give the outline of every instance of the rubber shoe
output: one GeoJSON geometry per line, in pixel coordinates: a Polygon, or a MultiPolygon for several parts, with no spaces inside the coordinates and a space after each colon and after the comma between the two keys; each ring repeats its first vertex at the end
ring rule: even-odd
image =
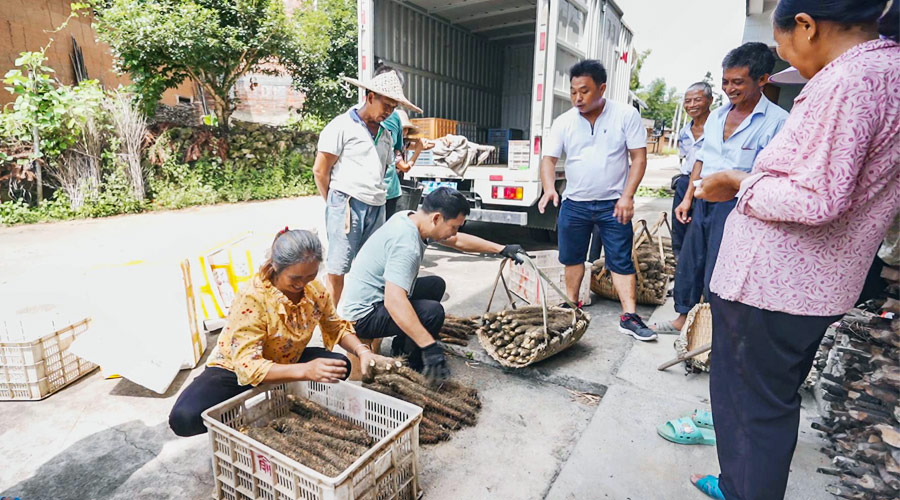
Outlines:
{"type": "Polygon", "coordinates": [[[626,334],[630,335],[634,338],[641,341],[651,341],[657,339],[657,334],[644,323],[639,315],[632,313],[621,315],[620,320],[619,331],[626,334]]]}

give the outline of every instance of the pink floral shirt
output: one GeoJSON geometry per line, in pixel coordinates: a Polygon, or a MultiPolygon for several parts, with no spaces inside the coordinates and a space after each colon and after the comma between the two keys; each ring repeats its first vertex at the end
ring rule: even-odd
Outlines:
{"type": "Polygon", "coordinates": [[[742,182],[737,205],[726,222],[725,233],[710,287],[720,297],[763,309],[807,316],[841,315],[853,307],[880,243],[900,206],[900,45],[890,40],[872,40],[853,47],[817,73],[802,90],[782,130],[757,157],[751,176],[742,182]]]}

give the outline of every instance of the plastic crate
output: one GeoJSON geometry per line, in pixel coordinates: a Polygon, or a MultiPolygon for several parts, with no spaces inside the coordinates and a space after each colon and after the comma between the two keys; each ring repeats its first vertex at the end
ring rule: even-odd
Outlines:
{"type": "MultiPolygon", "coordinates": [[[[511,292],[532,304],[540,304],[543,300],[540,287],[539,276],[532,268],[524,265],[517,265],[510,260],[506,276],[507,284],[511,292]]],[[[565,266],[558,262],[558,251],[554,250],[528,252],[535,265],[562,291],[566,290],[564,270],[565,266]]],[[[591,264],[585,261],[585,277],[582,281],[578,295],[585,305],[589,305],[591,301],[590,283],[591,269],[591,264]]],[[[561,296],[549,286],[544,285],[548,302],[548,305],[557,305],[565,301],[565,297],[561,296]]]]}
{"type": "Polygon", "coordinates": [[[527,170],[530,166],[531,155],[530,152],[530,140],[512,140],[508,142],[507,164],[509,169],[518,170],[527,170]]]}
{"type": "Polygon", "coordinates": [[[467,122],[457,122],[456,130],[455,134],[465,137],[471,142],[478,143],[478,128],[475,123],[467,122]]]}
{"type": "Polygon", "coordinates": [[[452,134],[456,134],[457,130],[457,121],[439,118],[418,118],[416,119],[411,119],[412,124],[418,128],[418,132],[410,137],[417,138],[437,139],[452,134]]]}
{"type": "MultiPolygon", "coordinates": [[[[415,165],[420,166],[434,166],[435,164],[433,150],[422,150],[419,155],[416,161],[415,165]]],[[[411,161],[415,153],[415,149],[411,149],[407,151],[407,161],[411,161]]]]}
{"type": "Polygon", "coordinates": [[[488,129],[488,142],[492,144],[499,141],[506,142],[512,140],[520,140],[524,138],[524,131],[519,129],[488,129]]]}
{"type": "Polygon", "coordinates": [[[54,393],[95,369],[97,366],[68,352],[69,347],[76,337],[88,329],[90,322],[89,317],[76,322],[61,320],[47,320],[42,323],[9,321],[0,322],[0,400],[35,400],[42,399],[54,393]],[[39,336],[48,330],[53,332],[39,336]],[[57,330],[61,325],[67,325],[57,330]]]}
{"type": "Polygon", "coordinates": [[[326,384],[314,382],[293,382],[248,391],[203,412],[202,417],[208,429],[213,455],[213,472],[216,484],[214,498],[220,499],[321,500],[353,499],[358,500],[415,500],[422,494],[419,484],[419,425],[423,409],[409,403],[345,382],[326,384]],[[289,412],[288,394],[307,398],[325,407],[333,414],[364,427],[378,442],[337,477],[328,477],[256,441],[237,430],[242,427],[261,426],[289,412]]]}

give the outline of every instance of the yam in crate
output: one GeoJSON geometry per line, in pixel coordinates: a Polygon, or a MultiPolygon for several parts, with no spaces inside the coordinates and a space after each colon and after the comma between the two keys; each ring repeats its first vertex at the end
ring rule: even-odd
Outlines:
{"type": "Polygon", "coordinates": [[[52,318],[21,320],[15,319],[0,322],[0,400],[40,400],[56,392],[95,369],[96,365],[80,358],[69,352],[69,347],[76,337],[87,331],[90,324],[90,318],[83,318],[77,321],[62,317],[52,318]]]}
{"type": "Polygon", "coordinates": [[[201,416],[208,429],[213,453],[213,470],[216,485],[214,497],[218,499],[327,500],[347,499],[362,500],[413,500],[422,496],[419,480],[419,425],[423,409],[398,399],[345,382],[326,384],[315,382],[293,382],[253,389],[205,411],[201,416]],[[262,426],[277,418],[286,416],[290,410],[289,394],[308,399],[326,408],[332,414],[364,427],[378,442],[337,477],[328,477],[256,441],[240,432],[238,428],[262,426]]]}
{"type": "Polygon", "coordinates": [[[440,118],[418,118],[410,120],[415,127],[419,130],[409,137],[416,138],[437,139],[449,135],[457,133],[457,121],[440,118]]]}
{"type": "Polygon", "coordinates": [[[503,366],[511,368],[521,368],[546,359],[572,346],[584,335],[590,322],[590,316],[565,298],[565,294],[541,271],[531,258],[525,255],[520,255],[524,263],[520,266],[529,266],[540,278],[539,293],[542,298],[540,304],[518,309],[508,284],[503,276],[503,269],[507,259],[502,262],[483,318],[484,325],[476,330],[479,341],[488,354],[503,366]],[[490,312],[497,285],[502,282],[512,310],[508,309],[495,313],[490,312]],[[548,306],[547,286],[563,298],[570,308],[548,306]]]}
{"type": "MultiPolygon", "coordinates": [[[[506,279],[510,292],[531,304],[540,304],[544,299],[539,274],[537,270],[525,265],[517,265],[511,261],[509,261],[506,279]]],[[[538,269],[545,274],[552,283],[560,290],[565,290],[565,266],[559,263],[557,250],[546,250],[544,251],[533,251],[529,254],[538,269]]],[[[578,296],[582,298],[584,305],[591,305],[590,279],[583,279],[578,296]]],[[[553,305],[559,304],[565,301],[566,297],[552,288],[547,291],[547,300],[553,305]]],[[[585,276],[590,276],[591,264],[586,262],[585,276]]]]}
{"type": "MultiPolygon", "coordinates": [[[[642,228],[635,236],[632,253],[637,279],[636,301],[641,304],[658,305],[665,303],[670,277],[666,270],[664,245],[661,237],[652,235],[647,226],[646,221],[642,219],[637,222],[642,228]]],[[[605,265],[605,261],[602,257],[592,267],[590,285],[591,291],[605,298],[619,300],[618,295],[613,285],[609,269],[605,265]]]]}
{"type": "Polygon", "coordinates": [[[527,170],[530,166],[531,155],[530,150],[531,144],[529,140],[510,140],[508,143],[508,154],[507,158],[508,168],[512,170],[527,170]]]}

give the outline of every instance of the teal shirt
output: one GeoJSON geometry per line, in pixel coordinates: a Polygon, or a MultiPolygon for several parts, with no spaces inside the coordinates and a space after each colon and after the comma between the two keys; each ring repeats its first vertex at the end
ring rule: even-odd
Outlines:
{"type": "MultiPolygon", "coordinates": [[[[390,132],[393,139],[393,151],[403,151],[403,146],[402,125],[399,117],[395,111],[381,125],[390,132]]],[[[387,166],[384,180],[386,185],[386,199],[392,199],[401,196],[401,189],[399,177],[394,162],[387,166]]]]}

